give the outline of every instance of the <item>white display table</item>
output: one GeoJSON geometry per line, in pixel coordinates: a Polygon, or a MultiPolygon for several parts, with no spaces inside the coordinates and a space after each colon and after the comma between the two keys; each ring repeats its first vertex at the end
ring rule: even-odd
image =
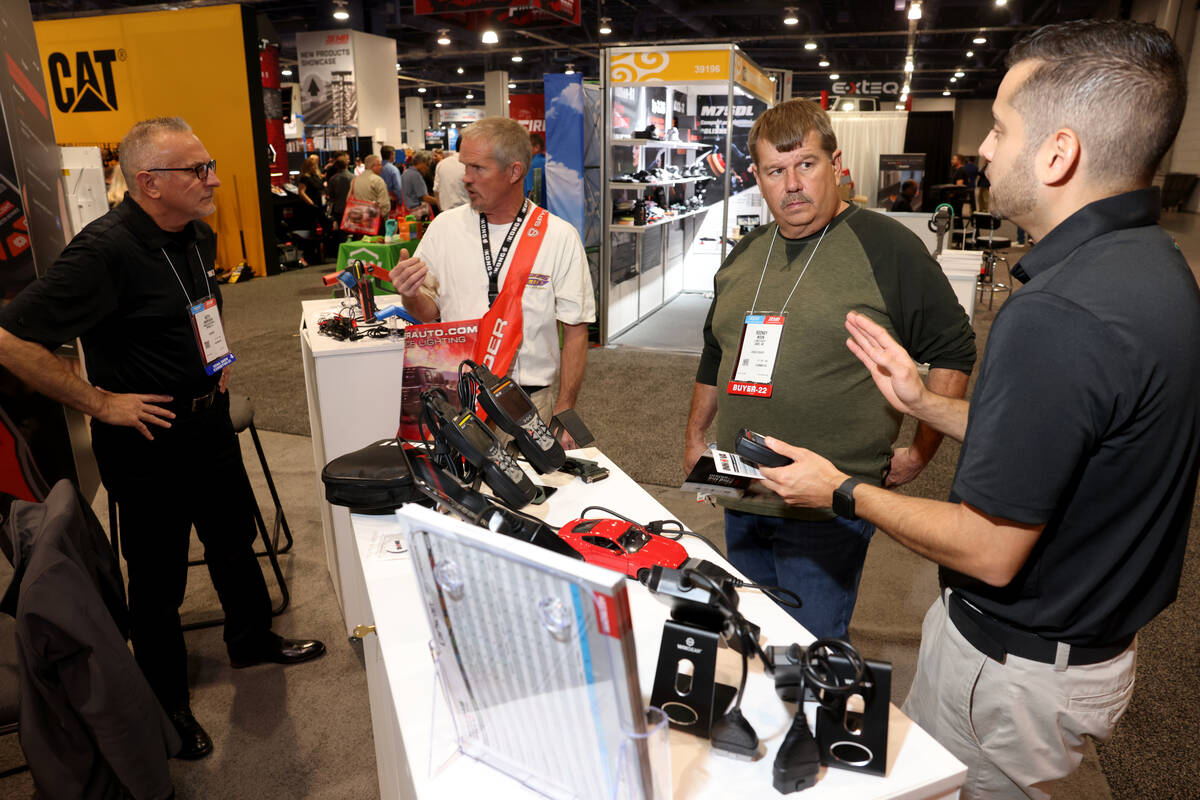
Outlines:
{"type": "Polygon", "coordinates": [[[347,592],[347,586],[362,587],[362,576],[347,508],[330,506],[324,499],[324,488],[319,476],[325,464],[336,457],[363,447],[375,441],[395,436],[399,424],[403,370],[404,342],[379,339],[340,341],[318,333],[316,320],[322,313],[339,309],[341,300],[303,301],[300,328],[300,337],[309,413],[316,479],[329,572],[347,624],[347,634],[366,612],[362,588],[347,592]]]}
{"type": "MultiPolygon", "coordinates": [[[[351,516],[365,583],[367,609],[355,622],[375,626],[375,634],[363,638],[380,785],[381,798],[521,798],[538,796],[513,779],[462,754],[445,761],[454,748],[451,725],[441,700],[428,645],[430,633],[408,555],[388,555],[383,542],[395,538],[400,527],[393,517],[351,516]],[[435,715],[435,703],[444,709],[435,715]]],[[[674,798],[776,796],[771,779],[771,764],[792,720],[786,707],[776,696],[773,681],[754,660],[741,707],[765,746],[765,755],[754,763],[716,755],[705,740],[672,730],[669,735],[674,798]]],[[[888,776],[880,777],[837,769],[823,770],[816,786],[796,796],[807,800],[823,798],[935,798],[956,796],[965,776],[965,767],[893,706],[890,711],[888,776]]],[[[603,505],[640,522],[671,518],[669,512],[595,449],[575,453],[599,461],[611,471],[609,479],[589,485],[560,473],[543,479],[560,490],[543,506],[523,509],[557,526],[577,517],[587,505],[603,505]]],[[[647,703],[652,688],[662,627],[670,610],[643,587],[632,580],[628,588],[638,656],[639,680],[647,703]]],[[[740,609],[747,619],[759,625],[768,644],[810,643],[813,637],[762,593],[742,589],[740,609]]],[[[717,668],[720,680],[735,685],[740,671],[740,656],[724,650],[717,668]]],[[[699,540],[686,536],[683,542],[692,555],[728,566],[722,557],[699,540]]]]}

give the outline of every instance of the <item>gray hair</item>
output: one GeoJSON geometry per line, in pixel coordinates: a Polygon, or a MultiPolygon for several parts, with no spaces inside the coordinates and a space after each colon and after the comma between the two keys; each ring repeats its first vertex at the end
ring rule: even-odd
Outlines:
{"type": "Polygon", "coordinates": [[[532,150],[529,134],[526,128],[514,120],[501,117],[490,117],[478,121],[468,126],[462,133],[460,147],[469,139],[481,138],[490,145],[492,156],[503,169],[513,162],[522,164],[526,174],[528,172],[532,158],[532,150]]]}
{"type": "Polygon", "coordinates": [[[1187,96],[1185,66],[1168,33],[1150,24],[1122,21],[1081,20],[1043,27],[1013,46],[1005,59],[1010,68],[1026,60],[1036,62],[1030,74],[1015,92],[1011,103],[1022,117],[1028,146],[1036,146],[1061,126],[1075,130],[1088,154],[1089,178],[1100,184],[1124,189],[1131,181],[1149,180],[1174,140],[1184,113],[1187,96]]]}
{"type": "Polygon", "coordinates": [[[156,138],[165,133],[192,133],[192,128],[180,117],[157,117],[135,123],[119,144],[119,164],[130,193],[135,195],[139,193],[136,177],[138,172],[160,166],[155,163],[158,152],[156,138]]]}
{"type": "Polygon", "coordinates": [[[427,150],[416,150],[411,159],[413,165],[430,162],[432,159],[432,153],[427,150]]]}
{"type": "Polygon", "coordinates": [[[380,156],[373,154],[371,154],[366,156],[363,163],[366,169],[371,169],[375,163],[381,162],[380,156]]]}

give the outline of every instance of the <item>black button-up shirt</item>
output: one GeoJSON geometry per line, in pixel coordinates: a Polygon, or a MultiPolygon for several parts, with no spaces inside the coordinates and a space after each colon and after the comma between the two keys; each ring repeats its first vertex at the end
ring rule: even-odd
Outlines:
{"type": "Polygon", "coordinates": [[[1133,634],[1176,597],[1200,461],[1200,288],[1175,243],[1158,225],[1159,190],[1147,189],[1106,198],[1082,208],[1041,239],[1013,272],[1027,283],[1004,304],[993,325],[972,401],[952,496],[992,515],[1046,527],[1021,571],[1007,587],[995,588],[944,568],[941,578],[986,613],[1050,639],[1081,645],[1112,643],[1133,634]]]}
{"type": "Polygon", "coordinates": [[[163,232],[128,194],[120,205],[84,228],[63,251],[50,270],[0,310],[0,327],[23,339],[52,348],[78,337],[82,340],[89,380],[96,386],[117,393],[158,393],[183,401],[209,392],[220,377],[207,375],[187,306],[212,293],[220,304],[220,293],[212,273],[216,248],[215,234],[207,224],[195,220],[178,233],[163,232]]]}

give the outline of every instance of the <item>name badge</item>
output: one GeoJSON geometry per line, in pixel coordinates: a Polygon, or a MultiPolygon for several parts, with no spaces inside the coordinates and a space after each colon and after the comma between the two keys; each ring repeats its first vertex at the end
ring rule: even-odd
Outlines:
{"type": "Polygon", "coordinates": [[[770,315],[746,314],[733,380],[729,381],[727,388],[729,394],[757,397],[770,397],[772,392],[772,376],[787,314],[770,315]]]}
{"type": "Polygon", "coordinates": [[[210,377],[234,362],[236,358],[229,349],[215,298],[209,297],[188,307],[188,312],[191,319],[201,357],[205,365],[205,371],[210,377]]]}

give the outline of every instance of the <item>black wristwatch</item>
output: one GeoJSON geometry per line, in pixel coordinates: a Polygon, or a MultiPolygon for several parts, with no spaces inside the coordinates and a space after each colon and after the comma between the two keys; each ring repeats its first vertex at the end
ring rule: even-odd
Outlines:
{"type": "Polygon", "coordinates": [[[855,502],[853,494],[854,488],[863,481],[855,478],[848,478],[834,491],[832,499],[832,510],[839,516],[851,520],[859,519],[855,512],[855,502]]]}

